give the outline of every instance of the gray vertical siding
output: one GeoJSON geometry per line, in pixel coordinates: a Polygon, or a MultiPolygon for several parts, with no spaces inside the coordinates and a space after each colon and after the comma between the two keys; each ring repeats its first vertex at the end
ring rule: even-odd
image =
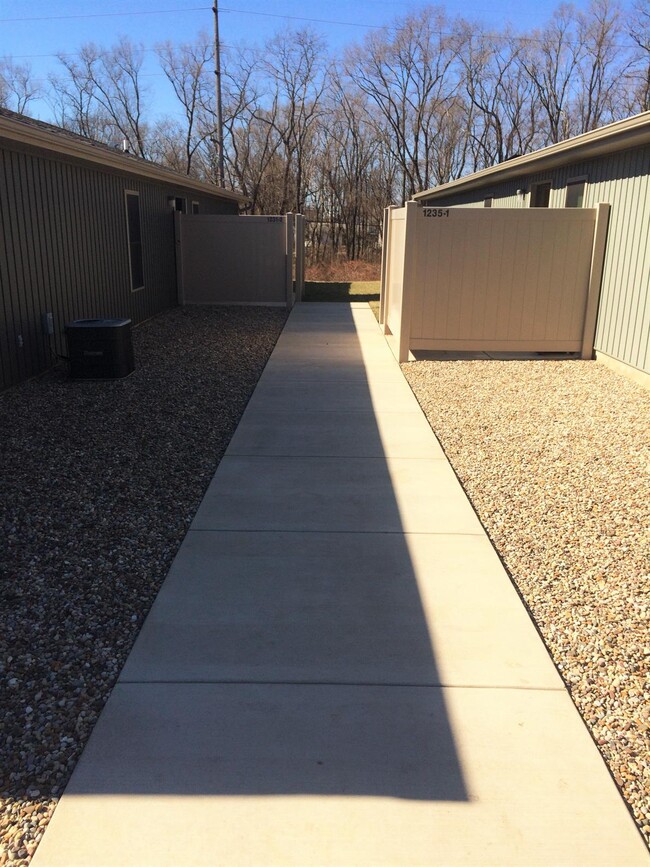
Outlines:
{"type": "Polygon", "coordinates": [[[639,370],[650,373],[650,216],[650,146],[644,146],[524,177],[520,179],[436,199],[435,204],[474,207],[482,207],[484,198],[493,195],[493,207],[523,207],[515,192],[519,187],[530,191],[533,182],[552,180],[550,208],[564,208],[567,179],[587,175],[584,206],[591,208],[604,201],[612,205],[595,343],[596,349],[639,370]]]}
{"type": "Polygon", "coordinates": [[[64,325],[74,319],[90,317],[130,317],[136,324],[177,304],[173,211],[168,203],[168,196],[183,196],[189,202],[199,201],[201,214],[238,213],[236,202],[214,199],[170,181],[169,185],[12,148],[0,148],[0,390],[46,370],[58,355],[66,354],[64,325]],[[124,194],[127,189],[136,190],[140,196],[145,288],[131,293],[124,194]],[[43,333],[42,314],[52,312],[56,334],[50,338],[43,333]]]}

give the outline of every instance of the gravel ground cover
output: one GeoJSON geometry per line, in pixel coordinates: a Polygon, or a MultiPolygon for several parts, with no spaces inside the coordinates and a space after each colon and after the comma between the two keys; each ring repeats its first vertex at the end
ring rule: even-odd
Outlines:
{"type": "Polygon", "coordinates": [[[648,629],[650,604],[650,393],[596,362],[582,361],[418,361],[401,367],[530,612],[578,708],[633,813],[646,842],[650,842],[650,637],[648,629]]]}
{"type": "Polygon", "coordinates": [[[277,308],[177,308],[133,330],[137,370],[130,378],[105,382],[70,382],[64,369],[0,394],[0,864],[27,865],[84,746],[285,322],[286,312],[277,308]]]}

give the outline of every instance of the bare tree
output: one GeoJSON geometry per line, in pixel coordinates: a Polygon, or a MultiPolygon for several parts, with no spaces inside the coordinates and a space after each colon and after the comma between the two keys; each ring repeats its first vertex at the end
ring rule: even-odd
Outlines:
{"type": "Polygon", "coordinates": [[[104,141],[113,141],[119,137],[125,141],[129,150],[142,157],[148,157],[147,126],[144,116],[145,91],[141,83],[141,69],[143,61],[143,48],[123,37],[107,51],[91,43],[82,46],[77,60],[65,55],[57,56],[66,71],[63,77],[52,78],[52,83],[60,120],[64,125],[84,135],[90,135],[104,141]]]}
{"type": "MultiPolygon", "coordinates": [[[[270,206],[272,212],[278,212],[273,191],[277,186],[275,178],[277,174],[276,155],[281,144],[275,130],[275,118],[278,108],[277,100],[263,108],[261,88],[257,80],[261,66],[261,59],[257,51],[240,47],[236,50],[224,52],[222,73],[225,155],[226,173],[231,183],[251,199],[253,212],[259,213],[270,206]]],[[[216,151],[212,140],[206,142],[205,160],[213,169],[212,176],[216,178],[216,151]]],[[[210,124],[214,127],[214,110],[205,112],[210,124]]]]}
{"type": "MultiPolygon", "coordinates": [[[[200,33],[194,43],[185,43],[175,48],[169,41],[156,47],[156,51],[162,68],[183,111],[185,121],[183,125],[175,125],[177,141],[179,133],[182,141],[183,159],[179,161],[177,153],[174,160],[179,169],[188,175],[192,174],[194,156],[197,150],[213,132],[213,125],[205,123],[205,109],[212,103],[214,48],[206,33],[200,33]]],[[[157,134],[171,143],[170,131],[159,130],[157,134]]]]}
{"type": "Polygon", "coordinates": [[[99,101],[126,140],[130,150],[142,157],[147,157],[147,126],[144,117],[145,90],[142,85],[140,75],[144,55],[142,46],[136,46],[123,36],[107,53],[102,54],[100,60],[93,71],[99,101]]]}
{"type": "Polygon", "coordinates": [[[279,140],[284,169],[281,183],[282,193],[281,209],[299,211],[305,208],[305,179],[308,169],[309,146],[323,112],[321,103],[327,80],[325,50],[325,44],[319,36],[310,30],[282,32],[266,44],[263,60],[263,68],[270,87],[271,111],[263,109],[255,113],[255,119],[260,123],[269,125],[279,140]]]}
{"type": "Polygon", "coordinates": [[[15,64],[10,57],[0,58],[0,106],[23,114],[27,112],[28,107],[31,102],[40,96],[40,90],[32,79],[31,67],[27,64],[15,64]]]}
{"type": "Polygon", "coordinates": [[[59,60],[66,70],[64,75],[50,75],[50,89],[49,100],[58,124],[64,128],[101,142],[110,143],[115,139],[114,126],[108,114],[99,103],[96,97],[96,86],[88,70],[97,49],[86,46],[80,50],[79,62],[67,55],[58,55],[59,60]]]}
{"type": "Polygon", "coordinates": [[[577,132],[586,132],[620,117],[624,111],[622,100],[625,77],[629,63],[627,56],[618,44],[623,32],[621,9],[611,0],[592,0],[588,11],[579,15],[577,37],[584,51],[578,71],[579,90],[576,102],[577,132]]]}
{"type": "Polygon", "coordinates": [[[360,90],[349,88],[339,74],[334,74],[328,98],[327,120],[322,126],[313,187],[310,199],[314,212],[313,218],[319,242],[326,236],[334,253],[344,249],[349,259],[357,259],[372,252],[376,246],[382,210],[387,200],[382,198],[381,207],[377,209],[372,190],[373,175],[382,157],[382,142],[376,137],[368,115],[367,97],[360,90]]]}
{"type": "MultiPolygon", "coordinates": [[[[260,49],[242,46],[224,52],[222,77],[227,181],[252,200],[254,213],[275,213],[298,209],[309,214],[312,250],[316,256],[374,257],[384,205],[409,198],[413,193],[592,128],[629,112],[650,108],[650,0],[638,0],[627,18],[614,0],[592,0],[587,11],[579,13],[570,5],[559,5],[546,26],[529,34],[489,31],[478,25],[448,19],[442,10],[430,6],[395,20],[394,25],[369,34],[361,44],[349,46],[341,61],[329,55],[322,40],[312,31],[282,32],[260,49]],[[625,48],[623,33],[631,35],[635,50],[625,48]]],[[[202,33],[193,42],[177,46],[167,43],[157,46],[158,59],[180,109],[170,117],[147,118],[142,81],[143,49],[123,38],[109,50],[86,44],[76,56],[60,56],[63,73],[51,79],[50,98],[59,124],[110,144],[124,138],[131,151],[205,180],[217,180],[212,39],[202,33]]],[[[26,69],[0,64],[0,103],[23,108],[35,95],[26,69]]]]}
{"type": "Polygon", "coordinates": [[[405,17],[393,29],[385,28],[368,35],[362,46],[352,47],[346,54],[346,69],[349,77],[364,91],[377,107],[384,128],[376,132],[385,135],[402,170],[402,198],[407,198],[418,190],[429,186],[433,178],[440,175],[439,167],[434,167],[435,141],[444,126],[448,111],[456,105],[460,82],[454,65],[457,55],[458,39],[449,30],[450,26],[442,11],[427,6],[423,11],[405,17]]]}
{"type": "Polygon", "coordinates": [[[460,57],[464,70],[464,85],[470,104],[466,128],[473,156],[474,170],[490,166],[531,150],[538,141],[538,113],[533,84],[522,63],[522,44],[508,29],[503,34],[493,34],[469,24],[463,24],[460,57]]]}
{"type": "Polygon", "coordinates": [[[633,7],[629,28],[629,33],[636,46],[632,61],[632,69],[627,79],[632,83],[626,102],[626,108],[631,113],[650,110],[650,0],[637,0],[633,7]]]}
{"type": "MultiPolygon", "coordinates": [[[[187,129],[183,121],[169,116],[164,116],[157,120],[151,130],[148,152],[148,158],[182,174],[188,174],[186,145],[187,137],[187,129]]],[[[193,163],[191,169],[192,176],[202,177],[198,166],[193,163]]]]}
{"type": "Polygon", "coordinates": [[[586,48],[579,42],[577,31],[578,17],[573,7],[563,3],[554,11],[551,22],[541,31],[534,31],[528,43],[527,51],[522,55],[522,62],[534,86],[536,96],[542,108],[546,130],[546,143],[554,143],[573,135],[578,125],[574,113],[574,101],[577,73],[586,48]]]}

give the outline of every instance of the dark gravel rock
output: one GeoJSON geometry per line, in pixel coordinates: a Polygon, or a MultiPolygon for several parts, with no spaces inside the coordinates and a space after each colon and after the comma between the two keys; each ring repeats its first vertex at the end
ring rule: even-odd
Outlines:
{"type": "Polygon", "coordinates": [[[170,311],[133,330],[136,372],[126,379],[98,382],[70,380],[64,367],[0,395],[0,863],[27,864],[103,706],[287,318],[283,309],[246,307],[188,308],[170,311]]]}

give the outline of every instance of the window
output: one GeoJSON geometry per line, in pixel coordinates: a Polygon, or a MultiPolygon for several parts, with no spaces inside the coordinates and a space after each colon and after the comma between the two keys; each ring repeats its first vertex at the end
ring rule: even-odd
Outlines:
{"type": "Polygon", "coordinates": [[[175,205],[174,210],[180,212],[184,214],[187,212],[186,207],[186,202],[185,198],[179,197],[175,197],[175,205]]]}
{"type": "Polygon", "coordinates": [[[491,208],[493,203],[493,197],[486,197],[483,203],[485,208],[491,208]]]}
{"type": "Polygon", "coordinates": [[[199,202],[197,201],[192,201],[191,206],[191,212],[194,216],[195,215],[199,214],[199,202]]]}
{"type": "Polygon", "coordinates": [[[565,201],[565,207],[570,208],[582,208],[584,203],[584,197],[586,186],[586,178],[570,178],[567,182],[566,196],[565,201]]]}
{"type": "Polygon", "coordinates": [[[139,192],[125,190],[126,204],[127,228],[131,286],[131,292],[144,288],[143,262],[139,197],[139,192]]]}
{"type": "Polygon", "coordinates": [[[551,181],[545,181],[532,185],[531,191],[531,207],[549,208],[551,185],[551,181]]]}

